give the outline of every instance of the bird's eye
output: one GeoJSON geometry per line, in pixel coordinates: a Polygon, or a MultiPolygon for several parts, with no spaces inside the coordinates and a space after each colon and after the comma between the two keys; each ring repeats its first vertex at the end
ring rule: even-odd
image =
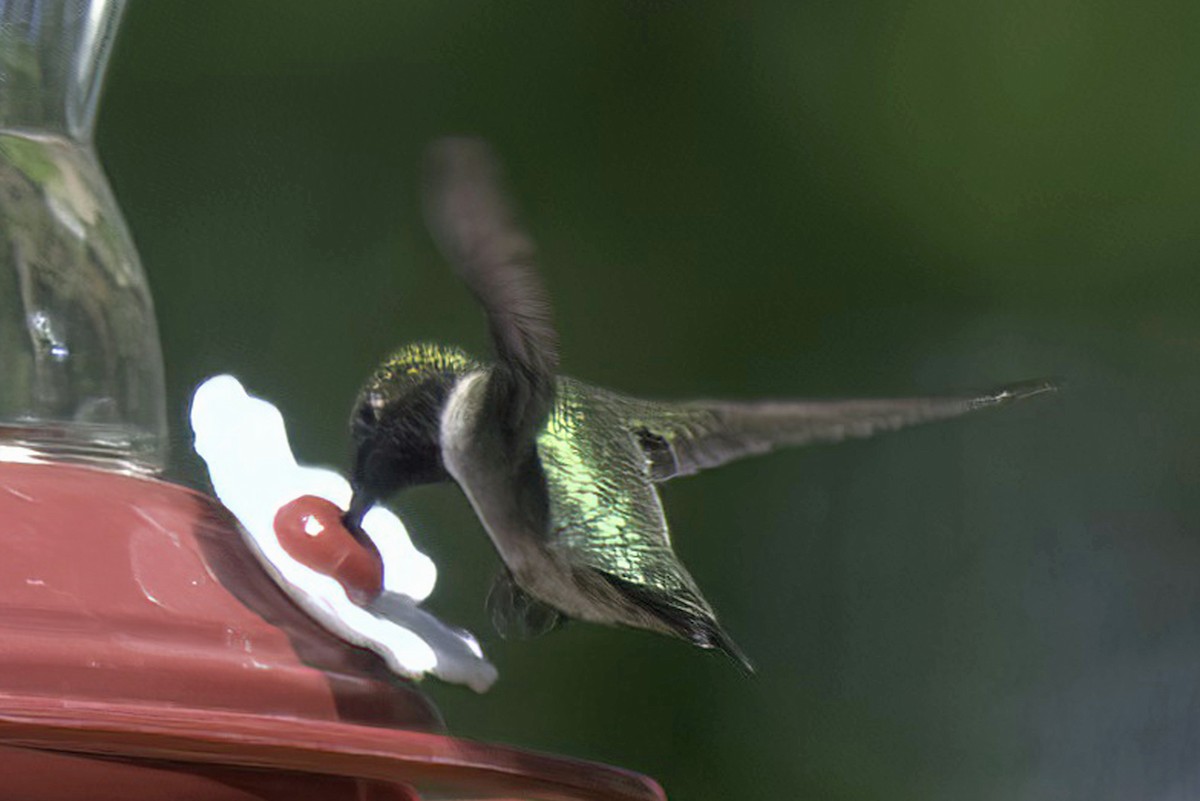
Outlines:
{"type": "Polygon", "coordinates": [[[352,419],[352,433],[356,440],[363,440],[370,436],[376,425],[377,421],[376,412],[373,406],[369,403],[361,403],[357,409],[352,419]]]}

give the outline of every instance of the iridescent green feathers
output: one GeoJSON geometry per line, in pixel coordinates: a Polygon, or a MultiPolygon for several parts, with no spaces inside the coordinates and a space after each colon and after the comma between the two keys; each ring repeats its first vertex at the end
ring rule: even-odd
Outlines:
{"type": "Polygon", "coordinates": [[[478,363],[457,347],[435,343],[418,342],[406,345],[391,354],[376,370],[365,383],[360,394],[360,399],[377,404],[383,399],[395,394],[396,387],[406,384],[417,384],[438,376],[458,376],[481,367],[478,363]]]}

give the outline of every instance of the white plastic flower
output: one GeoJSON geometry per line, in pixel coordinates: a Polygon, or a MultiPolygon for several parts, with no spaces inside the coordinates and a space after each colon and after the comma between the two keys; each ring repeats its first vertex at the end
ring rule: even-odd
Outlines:
{"type": "Polygon", "coordinates": [[[414,547],[401,520],[378,505],[363,518],[362,528],[378,550],[383,564],[383,593],[361,606],[352,599],[339,581],[300,562],[285,549],[276,534],[275,519],[280,508],[305,495],[320,497],[343,509],[348,506],[352,491],[346,478],[332,470],[298,465],[292,452],[281,413],[269,402],[250,396],[234,376],[220,375],[204,381],[193,394],[191,421],[197,453],[205,460],[216,495],[241,523],[244,538],[267,572],[300,607],[339,638],[377,652],[395,673],[416,679],[428,672],[446,681],[465,684],[478,692],[486,691],[498,676],[495,667],[485,659],[475,639],[469,633],[446,626],[418,605],[432,592],[438,574],[432,561],[414,547]]]}

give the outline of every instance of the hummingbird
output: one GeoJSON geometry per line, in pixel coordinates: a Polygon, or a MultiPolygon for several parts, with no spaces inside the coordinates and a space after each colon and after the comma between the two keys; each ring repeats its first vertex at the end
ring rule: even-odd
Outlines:
{"type": "Polygon", "coordinates": [[[635,398],[560,375],[557,339],[549,299],[536,267],[534,242],[519,224],[504,188],[500,166],[486,143],[476,138],[458,137],[435,141],[426,157],[423,196],[427,224],[438,248],[482,307],[490,330],[495,359],[480,362],[454,346],[418,342],[397,350],[371,375],[358,395],[351,420],[353,444],[352,501],[344,520],[353,532],[369,506],[407,487],[452,480],[462,489],[504,563],[485,604],[496,629],[505,637],[541,635],[569,619],[630,627],[678,637],[699,647],[722,651],[751,673],[751,662],[720,625],[715,612],[675,552],[657,485],[741,458],[785,447],[865,437],[915,424],[951,418],[1051,391],[1050,382],[1015,383],[986,393],[888,399],[665,402],[635,398]]]}

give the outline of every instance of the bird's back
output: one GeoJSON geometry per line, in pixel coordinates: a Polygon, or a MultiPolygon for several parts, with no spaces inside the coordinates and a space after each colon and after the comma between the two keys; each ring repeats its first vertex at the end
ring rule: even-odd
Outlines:
{"type": "Polygon", "coordinates": [[[695,583],[671,551],[668,526],[657,490],[649,478],[647,458],[624,414],[627,399],[569,378],[559,377],[553,409],[535,440],[549,499],[548,546],[574,567],[599,571],[619,586],[683,597],[684,604],[700,614],[711,614],[695,583]]]}

